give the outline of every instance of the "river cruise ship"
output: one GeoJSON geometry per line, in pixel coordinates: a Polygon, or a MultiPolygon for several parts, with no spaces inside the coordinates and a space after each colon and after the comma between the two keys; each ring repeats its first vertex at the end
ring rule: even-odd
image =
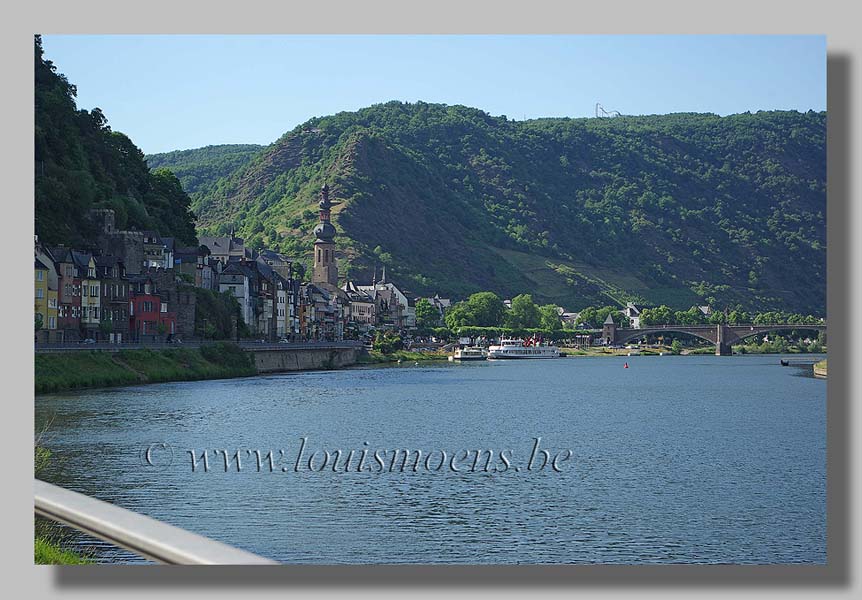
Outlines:
{"type": "Polygon", "coordinates": [[[559,349],[552,343],[545,342],[532,338],[526,340],[515,338],[502,338],[499,345],[493,345],[488,348],[488,359],[494,360],[499,359],[523,359],[556,358],[560,356],[559,349]]]}

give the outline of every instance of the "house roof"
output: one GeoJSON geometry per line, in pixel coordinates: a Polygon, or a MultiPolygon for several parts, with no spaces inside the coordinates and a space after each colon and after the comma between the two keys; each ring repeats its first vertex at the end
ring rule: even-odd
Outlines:
{"type": "Polygon", "coordinates": [[[75,265],[77,267],[84,270],[88,269],[90,260],[93,256],[91,254],[75,250],[71,250],[71,255],[72,261],[75,265]]]}
{"type": "Polygon", "coordinates": [[[112,267],[122,262],[117,256],[111,255],[102,255],[95,257],[95,262],[97,267],[112,267]]]}
{"type": "Polygon", "coordinates": [[[48,270],[48,267],[41,261],[37,258],[35,258],[35,267],[33,268],[40,270],[48,270]]]}
{"type": "Polygon", "coordinates": [[[230,237],[221,237],[205,236],[199,238],[200,245],[207,246],[212,253],[225,253],[230,251],[230,237]]]}
{"type": "Polygon", "coordinates": [[[70,249],[62,246],[58,246],[49,250],[55,261],[59,263],[64,262],[71,262],[70,253],[70,249]]]}
{"type": "Polygon", "coordinates": [[[614,322],[611,314],[609,313],[606,319],[603,324],[614,324],[614,322]]]}

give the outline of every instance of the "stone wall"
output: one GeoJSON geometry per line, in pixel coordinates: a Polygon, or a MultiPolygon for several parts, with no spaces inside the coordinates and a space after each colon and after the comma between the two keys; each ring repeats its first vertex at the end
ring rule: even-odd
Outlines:
{"type": "Polygon", "coordinates": [[[116,231],[110,234],[103,234],[99,240],[99,245],[105,254],[119,257],[123,261],[127,275],[140,274],[143,269],[144,254],[143,247],[143,233],[136,231],[116,231]]]}
{"type": "Polygon", "coordinates": [[[307,370],[330,369],[353,365],[357,360],[359,349],[348,348],[346,349],[288,349],[252,351],[256,368],[259,373],[285,372],[307,370]]]}

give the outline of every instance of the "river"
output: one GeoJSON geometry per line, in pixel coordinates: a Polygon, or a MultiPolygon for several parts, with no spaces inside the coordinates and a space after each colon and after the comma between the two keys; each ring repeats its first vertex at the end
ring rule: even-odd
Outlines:
{"type": "MultiPolygon", "coordinates": [[[[810,366],[783,367],[775,356],[587,357],[547,360],[392,366],[284,374],[243,379],[174,383],[37,396],[35,406],[37,431],[46,428],[41,442],[54,453],[47,480],[280,561],[297,563],[826,563],[826,382],[810,376],[813,357],[786,357],[810,366]],[[388,461],[394,449],[422,450],[422,459],[398,463],[388,461]],[[208,471],[200,455],[207,449],[208,471]]],[[[73,540],[104,562],[138,562],[135,556],[76,535],[73,540]]]]}

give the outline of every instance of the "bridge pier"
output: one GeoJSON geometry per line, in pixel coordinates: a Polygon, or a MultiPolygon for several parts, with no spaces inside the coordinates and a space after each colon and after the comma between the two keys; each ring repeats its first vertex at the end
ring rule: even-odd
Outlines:
{"type": "Polygon", "coordinates": [[[716,326],[716,347],[715,356],[732,356],[731,338],[735,337],[731,330],[726,326],[720,324],[716,326]]]}
{"type": "Polygon", "coordinates": [[[732,349],[730,345],[719,341],[716,345],[716,349],[715,356],[728,356],[732,355],[732,349]]]}

